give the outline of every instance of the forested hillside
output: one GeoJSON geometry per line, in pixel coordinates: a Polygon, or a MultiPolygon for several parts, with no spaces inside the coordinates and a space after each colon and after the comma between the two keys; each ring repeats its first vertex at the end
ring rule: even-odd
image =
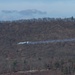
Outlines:
{"type": "Polygon", "coordinates": [[[75,41],[69,42],[62,42],[64,43],[58,42],[58,43],[40,44],[30,45],[26,44],[22,45],[18,45],[19,42],[26,41],[42,41],[49,40],[66,39],[75,38],[75,20],[72,16],[71,18],[63,18],[65,19],[57,18],[44,18],[24,20],[10,21],[1,21],[0,24],[0,71],[1,75],[3,73],[16,72],[21,71],[36,70],[47,69],[53,71],[53,72],[57,70],[58,71],[62,73],[63,75],[66,74],[73,74],[75,71],[75,41]]]}

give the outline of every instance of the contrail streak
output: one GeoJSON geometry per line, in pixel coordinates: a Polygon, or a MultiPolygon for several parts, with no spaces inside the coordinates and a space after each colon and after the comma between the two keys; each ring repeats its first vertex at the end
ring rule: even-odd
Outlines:
{"type": "Polygon", "coordinates": [[[57,40],[52,40],[40,41],[31,41],[19,42],[18,45],[23,44],[41,44],[50,43],[54,43],[63,42],[61,43],[66,42],[70,42],[74,41],[75,43],[75,38],[69,38],[71,39],[67,39],[57,40]]]}

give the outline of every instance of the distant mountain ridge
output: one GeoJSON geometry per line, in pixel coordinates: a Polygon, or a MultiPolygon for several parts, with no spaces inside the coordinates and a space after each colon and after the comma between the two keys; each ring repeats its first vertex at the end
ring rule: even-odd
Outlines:
{"type": "Polygon", "coordinates": [[[9,20],[14,20],[25,19],[38,18],[46,17],[47,16],[47,12],[42,11],[34,9],[29,9],[25,10],[20,10],[22,11],[14,10],[4,10],[0,11],[0,20],[6,20],[4,21],[9,20]]]}

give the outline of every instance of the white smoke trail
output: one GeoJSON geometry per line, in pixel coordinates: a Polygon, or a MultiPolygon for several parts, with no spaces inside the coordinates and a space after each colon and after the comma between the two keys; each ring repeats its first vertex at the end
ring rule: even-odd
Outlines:
{"type": "Polygon", "coordinates": [[[31,41],[19,42],[18,45],[23,44],[43,44],[48,43],[52,43],[65,42],[70,42],[75,41],[75,38],[71,38],[69,39],[56,40],[52,40],[40,41],[31,41]]]}

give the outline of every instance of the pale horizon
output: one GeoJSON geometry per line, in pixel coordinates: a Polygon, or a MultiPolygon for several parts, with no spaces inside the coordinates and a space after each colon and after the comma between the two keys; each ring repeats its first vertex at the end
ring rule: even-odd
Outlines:
{"type": "Polygon", "coordinates": [[[71,16],[75,17],[75,10],[74,9],[75,5],[75,1],[73,0],[5,0],[7,1],[3,0],[0,0],[0,11],[5,10],[13,10],[11,11],[15,10],[19,11],[26,10],[30,9],[30,10],[34,9],[44,12],[48,13],[47,14],[47,16],[51,17],[55,17],[53,18],[58,17],[58,18],[61,17],[61,18],[65,17],[63,18],[67,17],[71,17],[71,16]]]}

